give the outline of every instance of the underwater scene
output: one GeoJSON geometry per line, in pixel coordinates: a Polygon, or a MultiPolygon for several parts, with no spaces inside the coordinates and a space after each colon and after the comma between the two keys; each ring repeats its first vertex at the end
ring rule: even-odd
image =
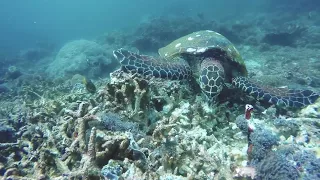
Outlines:
{"type": "Polygon", "coordinates": [[[315,0],[164,0],[98,0],[94,1],[78,0],[44,0],[22,1],[0,1],[0,179],[7,180],[234,180],[320,180],[320,0],[315,0]]]}

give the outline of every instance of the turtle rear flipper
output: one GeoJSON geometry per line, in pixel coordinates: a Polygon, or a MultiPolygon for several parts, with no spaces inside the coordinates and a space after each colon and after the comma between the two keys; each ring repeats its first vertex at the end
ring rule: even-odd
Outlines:
{"type": "Polygon", "coordinates": [[[114,56],[120,62],[122,70],[129,73],[137,73],[146,76],[153,76],[157,78],[162,78],[174,80],[179,80],[186,79],[190,77],[192,73],[190,67],[187,63],[177,62],[167,62],[160,59],[156,59],[150,56],[142,55],[135,53],[123,49],[119,49],[112,52],[114,56]]]}
{"type": "Polygon", "coordinates": [[[252,96],[257,99],[258,99],[277,105],[291,107],[299,108],[315,103],[320,96],[320,94],[314,92],[310,90],[301,90],[291,89],[277,88],[263,87],[251,82],[250,80],[244,77],[237,77],[233,79],[232,84],[246,93],[252,96]]]}

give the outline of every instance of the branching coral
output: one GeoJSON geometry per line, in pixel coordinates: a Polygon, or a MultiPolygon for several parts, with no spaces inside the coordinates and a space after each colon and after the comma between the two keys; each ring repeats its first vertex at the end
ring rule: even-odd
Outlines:
{"type": "Polygon", "coordinates": [[[226,146],[212,135],[207,135],[206,131],[198,126],[191,129],[187,130],[179,126],[178,120],[174,123],[167,124],[170,120],[164,118],[162,121],[158,122],[157,127],[154,131],[153,136],[154,139],[157,143],[158,149],[159,153],[152,153],[149,158],[159,159],[158,168],[162,168],[165,172],[191,177],[198,179],[220,177],[224,177],[228,179],[228,174],[230,174],[230,157],[225,155],[226,150],[230,147],[226,146]]]}
{"type": "Polygon", "coordinates": [[[112,81],[108,84],[104,90],[99,92],[97,99],[98,102],[105,101],[105,108],[110,109],[113,111],[126,111],[122,113],[127,115],[131,118],[135,119],[139,122],[140,115],[144,112],[141,110],[145,110],[149,103],[147,100],[143,100],[147,95],[147,87],[148,85],[146,81],[142,79],[135,77],[137,78],[128,77],[131,75],[126,74],[116,71],[110,76],[114,79],[117,79],[116,81],[112,81]],[[118,79],[121,79],[120,82],[118,79]]]}
{"type": "MultiPolygon", "coordinates": [[[[40,178],[67,179],[98,179],[112,177],[128,179],[164,179],[168,178],[183,179],[233,179],[231,172],[237,169],[240,177],[259,177],[263,174],[267,175],[265,164],[273,164],[266,159],[272,151],[272,146],[278,144],[278,139],[269,131],[257,128],[255,132],[249,132],[248,122],[241,116],[240,122],[235,122],[246,135],[250,134],[253,146],[257,148],[261,145],[266,150],[261,158],[253,158],[258,160],[254,167],[242,167],[246,162],[247,136],[241,136],[241,132],[237,130],[234,120],[239,109],[237,105],[226,103],[211,105],[202,103],[201,96],[194,96],[198,91],[183,82],[153,79],[148,77],[142,78],[137,75],[130,75],[117,71],[111,75],[111,82],[100,81],[100,85],[106,86],[102,89],[98,84],[99,94],[87,94],[81,91],[74,91],[67,85],[51,89],[53,93],[40,87],[38,92],[35,88],[26,88],[26,95],[33,97],[26,103],[20,103],[23,111],[20,117],[19,110],[7,108],[0,111],[1,118],[9,116],[11,121],[16,121],[14,128],[18,130],[17,137],[17,142],[12,143],[0,144],[0,171],[3,178],[21,178],[25,176],[31,179],[40,178]]],[[[299,161],[306,172],[317,173],[317,160],[310,163],[299,161]]],[[[315,136],[310,137],[312,142],[317,142],[315,136]]],[[[293,129],[300,124],[293,124],[293,129]]]]}

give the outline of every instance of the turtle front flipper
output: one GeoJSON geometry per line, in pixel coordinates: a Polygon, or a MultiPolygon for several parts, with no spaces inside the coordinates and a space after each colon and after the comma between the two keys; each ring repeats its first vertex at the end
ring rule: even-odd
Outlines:
{"type": "Polygon", "coordinates": [[[251,82],[247,78],[243,77],[237,77],[232,80],[233,85],[257,99],[261,100],[277,105],[291,107],[299,108],[315,103],[320,96],[320,94],[314,92],[310,90],[300,90],[281,88],[273,88],[260,86],[251,82]]]}
{"type": "Polygon", "coordinates": [[[157,78],[162,78],[174,80],[179,80],[186,79],[190,77],[192,73],[190,67],[187,63],[182,61],[176,62],[168,62],[161,59],[156,59],[153,57],[144,55],[140,55],[123,49],[119,49],[113,52],[114,57],[120,62],[123,71],[131,73],[137,73],[146,76],[153,76],[157,78]]]}
{"type": "Polygon", "coordinates": [[[207,58],[203,60],[201,64],[200,69],[199,83],[203,93],[205,94],[209,101],[213,101],[219,95],[223,88],[225,76],[223,67],[220,63],[220,62],[212,58],[207,58]]]}

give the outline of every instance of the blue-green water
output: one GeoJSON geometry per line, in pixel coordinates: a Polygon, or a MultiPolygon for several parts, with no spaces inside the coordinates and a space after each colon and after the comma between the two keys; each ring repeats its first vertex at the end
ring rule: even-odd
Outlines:
{"type": "Polygon", "coordinates": [[[148,0],[116,0],[97,0],[92,2],[84,0],[72,0],[68,1],[58,0],[54,1],[50,0],[16,1],[2,1],[0,5],[0,11],[1,43],[0,47],[9,51],[13,51],[34,46],[37,41],[47,41],[53,43],[62,44],[68,41],[81,38],[92,38],[112,30],[118,30],[123,28],[129,31],[135,28],[148,17],[153,16],[165,15],[190,16],[194,16],[199,13],[203,13],[211,20],[218,20],[225,17],[237,19],[241,19],[247,13],[266,11],[270,10],[269,8],[264,10],[263,4],[270,4],[262,1],[252,2],[249,0],[240,2],[235,0],[227,1],[223,1],[169,0],[160,1],[154,0],[146,1],[148,0]]]}
{"type": "Polygon", "coordinates": [[[310,180],[320,179],[320,148],[319,144],[320,100],[320,1],[314,0],[103,0],[1,0],[0,5],[0,179],[128,179],[133,180],[152,179],[193,179],[200,180],[244,178],[262,180],[293,180],[297,179],[310,180]]]}
{"type": "Polygon", "coordinates": [[[309,11],[316,10],[320,2],[310,0],[304,1],[287,1],[283,0],[279,1],[256,1],[246,0],[242,1],[232,0],[227,1],[219,0],[212,1],[208,0],[203,0],[199,1],[193,0],[161,0],[163,1],[152,0],[148,1],[144,0],[121,0],[117,1],[107,0],[97,0],[93,2],[82,0],[72,0],[68,1],[58,0],[54,1],[50,0],[44,0],[22,1],[15,0],[13,1],[4,1],[0,2],[0,17],[1,37],[0,35],[1,49],[8,51],[15,52],[23,48],[28,48],[35,45],[37,41],[47,41],[53,43],[62,44],[73,39],[84,38],[91,38],[111,30],[117,30],[124,28],[129,31],[133,29],[140,23],[150,16],[168,15],[187,16],[194,16],[199,13],[203,13],[208,20],[221,20],[224,18],[230,18],[236,20],[240,20],[246,15],[254,13],[263,12],[279,11],[285,13],[284,10],[289,12],[296,11],[309,11]],[[287,6],[289,8],[282,8],[287,6]]]}

